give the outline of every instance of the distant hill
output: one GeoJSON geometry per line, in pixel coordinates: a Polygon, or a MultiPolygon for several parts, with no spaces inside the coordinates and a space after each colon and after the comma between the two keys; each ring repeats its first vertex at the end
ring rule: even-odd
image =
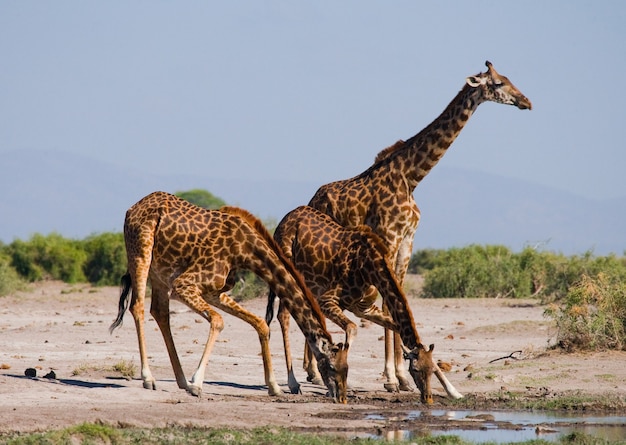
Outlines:
{"type": "MultiPolygon", "coordinates": [[[[194,188],[205,189],[229,203],[243,207],[264,219],[271,218],[278,220],[292,208],[307,203],[321,183],[274,180],[228,180],[196,176],[158,176],[123,168],[68,153],[29,150],[11,152],[3,155],[0,182],[0,240],[7,243],[16,238],[27,239],[34,233],[48,234],[54,230],[68,237],[83,238],[93,233],[121,230],[126,209],[148,193],[157,190],[172,192],[194,188]]],[[[616,253],[622,255],[626,249],[626,234],[622,226],[626,216],[626,197],[608,201],[594,201],[554,189],[512,179],[481,173],[438,166],[418,187],[415,196],[423,215],[416,237],[414,248],[446,248],[471,244],[504,244],[518,251],[526,245],[538,245],[544,249],[568,254],[584,252],[591,249],[597,254],[616,253]]]]}

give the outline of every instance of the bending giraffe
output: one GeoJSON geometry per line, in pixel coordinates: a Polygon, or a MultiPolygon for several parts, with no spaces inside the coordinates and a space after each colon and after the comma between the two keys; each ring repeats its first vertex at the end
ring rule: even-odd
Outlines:
{"type": "Polygon", "coordinates": [[[266,385],[271,396],[282,393],[274,377],[269,347],[269,327],[264,320],[240,306],[225,293],[234,286],[236,270],[249,269],[269,284],[294,317],[319,363],[319,370],[333,400],[346,403],[347,351],[342,344],[334,345],[317,302],[292,264],[284,255],[260,221],[245,210],[234,207],[224,207],[216,211],[203,209],[175,196],[162,192],[155,192],[140,200],[127,211],[124,227],[124,232],[128,261],[128,272],[123,278],[124,288],[120,297],[118,317],[110,327],[111,332],[121,324],[128,302],[129,291],[132,287],[130,311],[134,318],[138,338],[141,363],[141,373],[144,388],[155,389],[156,384],[148,365],[144,328],[144,306],[148,278],[152,284],[151,312],[162,333],[179,388],[199,397],[201,393],[206,366],[217,337],[223,328],[223,318],[210,306],[212,305],[249,323],[257,331],[261,346],[266,385]],[[199,365],[190,382],[186,380],[172,337],[169,314],[169,298],[183,302],[210,323],[210,332],[199,365]]]}
{"type": "MultiPolygon", "coordinates": [[[[378,236],[367,226],[344,228],[327,215],[307,206],[301,206],[288,213],[275,229],[274,238],[285,254],[302,274],[307,285],[317,299],[324,315],[344,330],[346,348],[352,347],[358,328],[343,312],[347,309],[356,315],[399,333],[404,344],[406,356],[409,360],[409,371],[421,394],[422,403],[433,403],[430,381],[432,374],[436,371],[432,357],[433,345],[427,350],[422,343],[408,301],[396,278],[393,270],[388,261],[386,247],[378,236]],[[367,292],[371,285],[377,289],[389,310],[391,317],[375,306],[376,295],[367,292]]],[[[290,385],[297,384],[293,375],[288,335],[290,314],[282,303],[279,307],[278,316],[283,336],[290,385]]],[[[314,357],[307,365],[308,380],[315,382],[322,379],[314,368],[314,357]]],[[[441,373],[439,377],[449,395],[458,398],[460,394],[441,373]]],[[[269,291],[266,321],[271,322],[276,293],[269,291]]],[[[305,358],[311,355],[305,349],[305,358]]]]}
{"type": "MultiPolygon", "coordinates": [[[[496,72],[491,63],[486,61],[487,72],[468,77],[462,89],[436,119],[417,134],[406,141],[401,141],[380,152],[372,166],[360,174],[350,179],[337,181],[321,186],[310,201],[309,205],[329,215],[340,224],[346,227],[355,227],[359,225],[369,225],[388,247],[390,260],[393,265],[400,284],[403,283],[412,251],[413,240],[420,218],[420,212],[412,193],[420,182],[438,162],[462,130],[478,106],[488,101],[515,106],[522,110],[531,109],[531,102],[505,77],[496,72]]],[[[390,331],[385,330],[385,387],[390,391],[411,389],[403,370],[401,345],[399,335],[394,335],[395,344],[392,350],[390,331]]],[[[376,293],[371,287],[370,292],[376,293]]]]}

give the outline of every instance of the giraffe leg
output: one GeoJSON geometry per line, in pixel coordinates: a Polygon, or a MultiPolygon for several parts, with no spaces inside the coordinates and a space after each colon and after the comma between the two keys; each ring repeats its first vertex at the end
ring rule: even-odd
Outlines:
{"type": "Polygon", "coordinates": [[[280,303],[277,316],[281,328],[284,348],[285,354],[286,366],[288,374],[288,385],[292,394],[302,394],[301,389],[293,370],[292,358],[290,348],[289,334],[290,314],[286,308],[280,303]]]}
{"type": "MultiPolygon", "coordinates": [[[[169,312],[169,300],[160,297],[155,303],[154,283],[153,287],[153,304],[158,304],[154,309],[153,315],[160,328],[166,344],[179,388],[184,389],[192,395],[197,397],[201,395],[205,373],[209,358],[219,333],[223,330],[224,324],[221,315],[211,308],[202,297],[201,289],[196,285],[191,283],[195,280],[187,280],[185,275],[181,275],[173,284],[172,297],[183,303],[207,320],[210,324],[209,335],[198,366],[192,377],[191,381],[187,382],[174,344],[171,330],[169,312]]],[[[158,288],[158,296],[167,296],[165,289],[158,288]]]]}
{"type": "Polygon", "coordinates": [[[399,390],[412,392],[414,389],[410,383],[405,367],[404,358],[403,348],[402,347],[403,343],[400,336],[398,332],[394,332],[393,336],[394,344],[394,358],[395,364],[396,376],[399,382],[399,390]]]}
{"type": "Polygon", "coordinates": [[[150,259],[147,260],[147,264],[141,261],[141,258],[134,258],[129,261],[129,272],[131,277],[132,287],[132,293],[131,302],[129,308],[134,320],[138,339],[141,368],[141,376],[144,388],[156,390],[156,382],[150,370],[148,361],[145,336],[144,323],[145,298],[149,268],[150,268],[150,259]]]}
{"type": "Polygon", "coordinates": [[[339,300],[338,296],[342,290],[338,289],[332,289],[318,297],[318,301],[323,314],[329,319],[340,327],[345,333],[345,344],[346,348],[350,347],[355,339],[357,334],[357,325],[344,314],[343,310],[339,304],[339,300]]]}
{"type": "MultiPolygon", "coordinates": [[[[397,376],[395,356],[394,337],[394,333],[392,330],[385,328],[384,333],[385,361],[384,371],[383,374],[386,379],[386,383],[384,383],[384,388],[389,392],[399,392],[401,388],[400,382],[397,376]]],[[[383,310],[384,316],[390,318],[388,309],[383,302],[383,310]]]]}
{"type": "Polygon", "coordinates": [[[393,331],[385,328],[384,333],[385,361],[383,374],[386,379],[383,387],[389,392],[399,392],[400,388],[399,382],[396,376],[395,367],[393,337],[393,331]]]}
{"type": "Polygon", "coordinates": [[[224,329],[224,324],[223,319],[220,314],[213,310],[207,305],[205,310],[198,313],[202,316],[210,323],[210,333],[197,369],[193,375],[187,389],[192,395],[198,396],[201,394],[202,386],[209,357],[219,334],[224,329]]]}
{"type": "Polygon", "coordinates": [[[257,331],[259,338],[263,360],[265,380],[268,390],[269,395],[278,395],[283,393],[276,381],[273,370],[271,360],[271,354],[269,344],[270,329],[265,320],[248,311],[235,302],[227,293],[221,293],[218,301],[211,301],[214,305],[228,313],[239,318],[248,323],[257,331]]]}
{"type": "Polygon", "coordinates": [[[325,385],[324,381],[319,372],[317,364],[317,360],[312,352],[308,342],[305,342],[304,350],[304,354],[303,367],[307,373],[307,380],[313,384],[323,386],[325,385]]]}
{"type": "Polygon", "coordinates": [[[164,339],[171,363],[176,379],[179,388],[186,390],[188,386],[173,340],[170,323],[169,301],[168,290],[154,280],[152,286],[152,293],[150,314],[154,317],[164,339]]]}
{"type": "MultiPolygon", "coordinates": [[[[414,235],[419,223],[419,210],[417,210],[416,219],[414,225],[400,243],[396,257],[395,271],[398,282],[402,287],[409,263],[412,251],[414,235]]],[[[403,391],[413,391],[410,381],[405,368],[402,346],[400,335],[396,333],[394,336],[394,349],[393,349],[395,365],[396,376],[399,382],[399,389],[403,391]]]]}
{"type": "Polygon", "coordinates": [[[433,361],[435,369],[434,373],[444,388],[446,392],[451,398],[456,399],[460,399],[464,397],[447,379],[437,364],[433,361]]]}

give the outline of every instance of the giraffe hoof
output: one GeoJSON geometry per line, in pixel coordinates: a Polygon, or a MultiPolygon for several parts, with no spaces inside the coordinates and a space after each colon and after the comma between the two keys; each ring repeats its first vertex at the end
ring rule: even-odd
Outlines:
{"type": "Polygon", "coordinates": [[[403,378],[398,378],[398,379],[400,383],[400,391],[405,391],[412,392],[416,390],[414,389],[406,378],[402,377],[403,378]]]}
{"type": "Polygon", "coordinates": [[[405,386],[406,385],[400,385],[400,391],[413,392],[414,392],[414,388],[413,387],[409,385],[405,386]]]}
{"type": "Polygon", "coordinates": [[[156,390],[156,385],[154,381],[144,381],[143,383],[143,387],[146,389],[156,390]]]}
{"type": "Polygon", "coordinates": [[[298,386],[290,387],[290,393],[293,394],[302,394],[302,392],[299,384],[298,386]]]}
{"type": "Polygon", "coordinates": [[[186,389],[189,394],[195,397],[200,397],[202,392],[202,388],[197,386],[193,386],[191,385],[186,388],[186,389]]]}
{"type": "Polygon", "coordinates": [[[323,380],[319,377],[309,377],[311,376],[307,377],[307,381],[311,382],[312,384],[321,386],[325,386],[325,384],[323,380]]]}
{"type": "Polygon", "coordinates": [[[268,394],[271,396],[275,396],[282,395],[283,393],[281,389],[277,386],[271,386],[269,387],[268,388],[268,394]]]}
{"type": "Polygon", "coordinates": [[[386,383],[385,382],[384,387],[388,392],[398,392],[400,391],[399,386],[397,383],[386,383]]]}

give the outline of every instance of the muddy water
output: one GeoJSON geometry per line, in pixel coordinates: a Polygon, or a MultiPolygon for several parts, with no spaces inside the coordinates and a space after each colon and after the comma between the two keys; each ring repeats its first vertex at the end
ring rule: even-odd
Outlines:
{"type": "Polygon", "coordinates": [[[626,440],[626,416],[573,415],[560,413],[538,412],[484,411],[455,411],[433,410],[431,411],[410,411],[404,416],[396,416],[389,418],[380,414],[369,414],[367,418],[374,420],[384,420],[391,421],[390,427],[371,437],[388,440],[410,440],[426,435],[455,435],[472,442],[520,442],[539,438],[549,441],[556,441],[563,435],[575,432],[581,432],[609,440],[626,440]],[[411,423],[421,426],[417,429],[411,429],[411,423]],[[395,428],[396,425],[405,425],[409,428],[395,428]]]}

